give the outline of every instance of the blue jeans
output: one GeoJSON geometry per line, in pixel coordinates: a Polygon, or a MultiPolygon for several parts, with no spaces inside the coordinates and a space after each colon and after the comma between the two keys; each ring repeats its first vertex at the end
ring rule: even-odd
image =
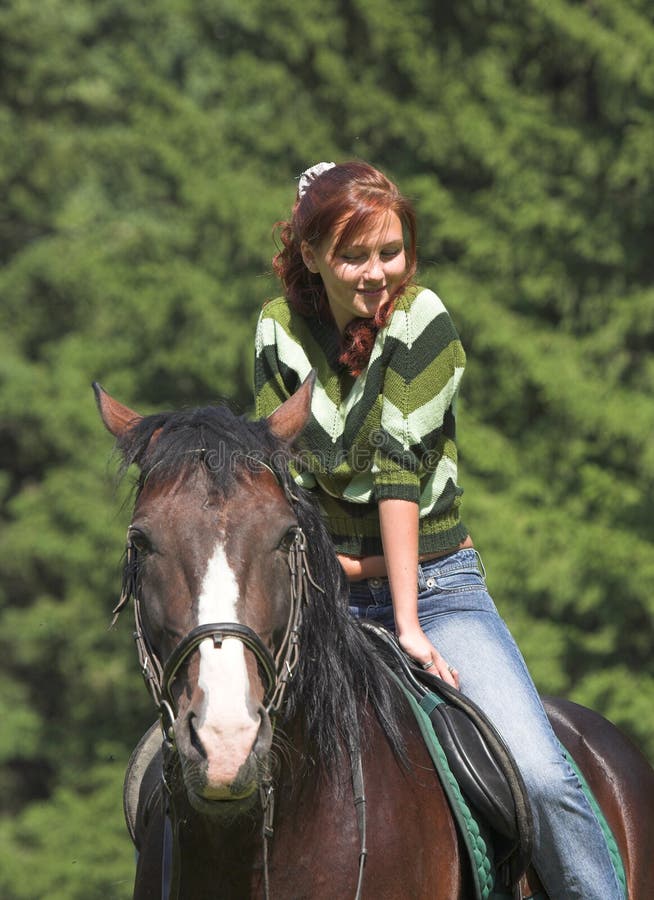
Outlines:
{"type": "MultiPolygon", "coordinates": [[[[506,742],[522,773],[532,805],[535,833],[534,866],[551,900],[624,900],[602,831],[576,776],[563,755],[520,652],[487,591],[482,561],[475,549],[465,549],[418,566],[418,612],[423,630],[448,663],[458,670],[461,690],[482,708],[506,742]]],[[[353,614],[395,629],[388,579],[372,578],[350,584],[350,609],[353,614]]]]}

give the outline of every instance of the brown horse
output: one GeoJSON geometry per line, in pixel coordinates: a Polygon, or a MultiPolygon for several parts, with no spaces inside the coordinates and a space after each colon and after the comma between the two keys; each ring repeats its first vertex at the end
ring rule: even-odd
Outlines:
{"type": "MultiPolygon", "coordinates": [[[[136,637],[144,675],[161,713],[165,735],[163,780],[141,809],[134,898],[162,898],[350,898],[455,900],[475,896],[471,870],[447,802],[412,713],[359,626],[347,612],[346,585],[316,508],[289,476],[290,447],[310,414],[311,383],[307,383],[267,421],[249,422],[221,407],[141,417],[94,386],[102,420],[116,439],[126,467],[136,463],[140,473],[128,544],[121,608],[134,595],[137,617],[136,637]]],[[[549,706],[555,729],[577,760],[612,826],[625,866],[631,900],[650,898],[654,881],[654,772],[633,745],[602,717],[573,704],[557,702],[549,706]]]]}

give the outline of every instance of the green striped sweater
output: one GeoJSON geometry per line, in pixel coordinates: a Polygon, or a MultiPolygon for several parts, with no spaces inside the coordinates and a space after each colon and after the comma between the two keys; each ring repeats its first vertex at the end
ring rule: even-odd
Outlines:
{"type": "Polygon", "coordinates": [[[449,314],[439,298],[430,290],[412,285],[396,302],[392,317],[377,336],[367,368],[356,379],[338,362],[339,336],[333,324],[298,315],[283,296],[265,304],[256,331],[255,406],[257,417],[268,416],[298,388],[313,368],[317,373],[310,421],[298,442],[299,455],[295,478],[306,487],[316,490],[321,509],[337,551],[355,556],[382,554],[377,501],[383,498],[403,498],[419,504],[419,553],[426,554],[455,547],[468,534],[458,515],[462,491],[457,484],[457,453],[455,441],[455,400],[466,356],[449,314]]]}

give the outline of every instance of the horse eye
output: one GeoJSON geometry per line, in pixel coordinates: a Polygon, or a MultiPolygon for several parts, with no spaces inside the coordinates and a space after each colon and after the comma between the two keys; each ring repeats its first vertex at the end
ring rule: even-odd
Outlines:
{"type": "Polygon", "coordinates": [[[279,549],[287,553],[291,548],[295,539],[296,533],[295,528],[291,528],[284,535],[279,543],[278,548],[279,549]]]}
{"type": "Polygon", "coordinates": [[[150,551],[152,548],[151,542],[145,533],[137,529],[130,529],[128,537],[130,545],[139,553],[144,554],[150,551]]]}

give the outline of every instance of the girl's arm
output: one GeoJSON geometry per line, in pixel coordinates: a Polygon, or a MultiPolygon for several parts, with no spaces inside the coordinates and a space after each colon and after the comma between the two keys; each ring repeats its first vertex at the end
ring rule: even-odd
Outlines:
{"type": "Polygon", "coordinates": [[[400,644],[406,653],[421,665],[432,659],[434,665],[428,670],[458,688],[458,675],[456,670],[450,671],[447,662],[432,645],[421,627],[418,617],[417,582],[418,560],[418,505],[411,501],[392,498],[379,500],[379,514],[383,547],[393,604],[397,636],[400,644]]]}

